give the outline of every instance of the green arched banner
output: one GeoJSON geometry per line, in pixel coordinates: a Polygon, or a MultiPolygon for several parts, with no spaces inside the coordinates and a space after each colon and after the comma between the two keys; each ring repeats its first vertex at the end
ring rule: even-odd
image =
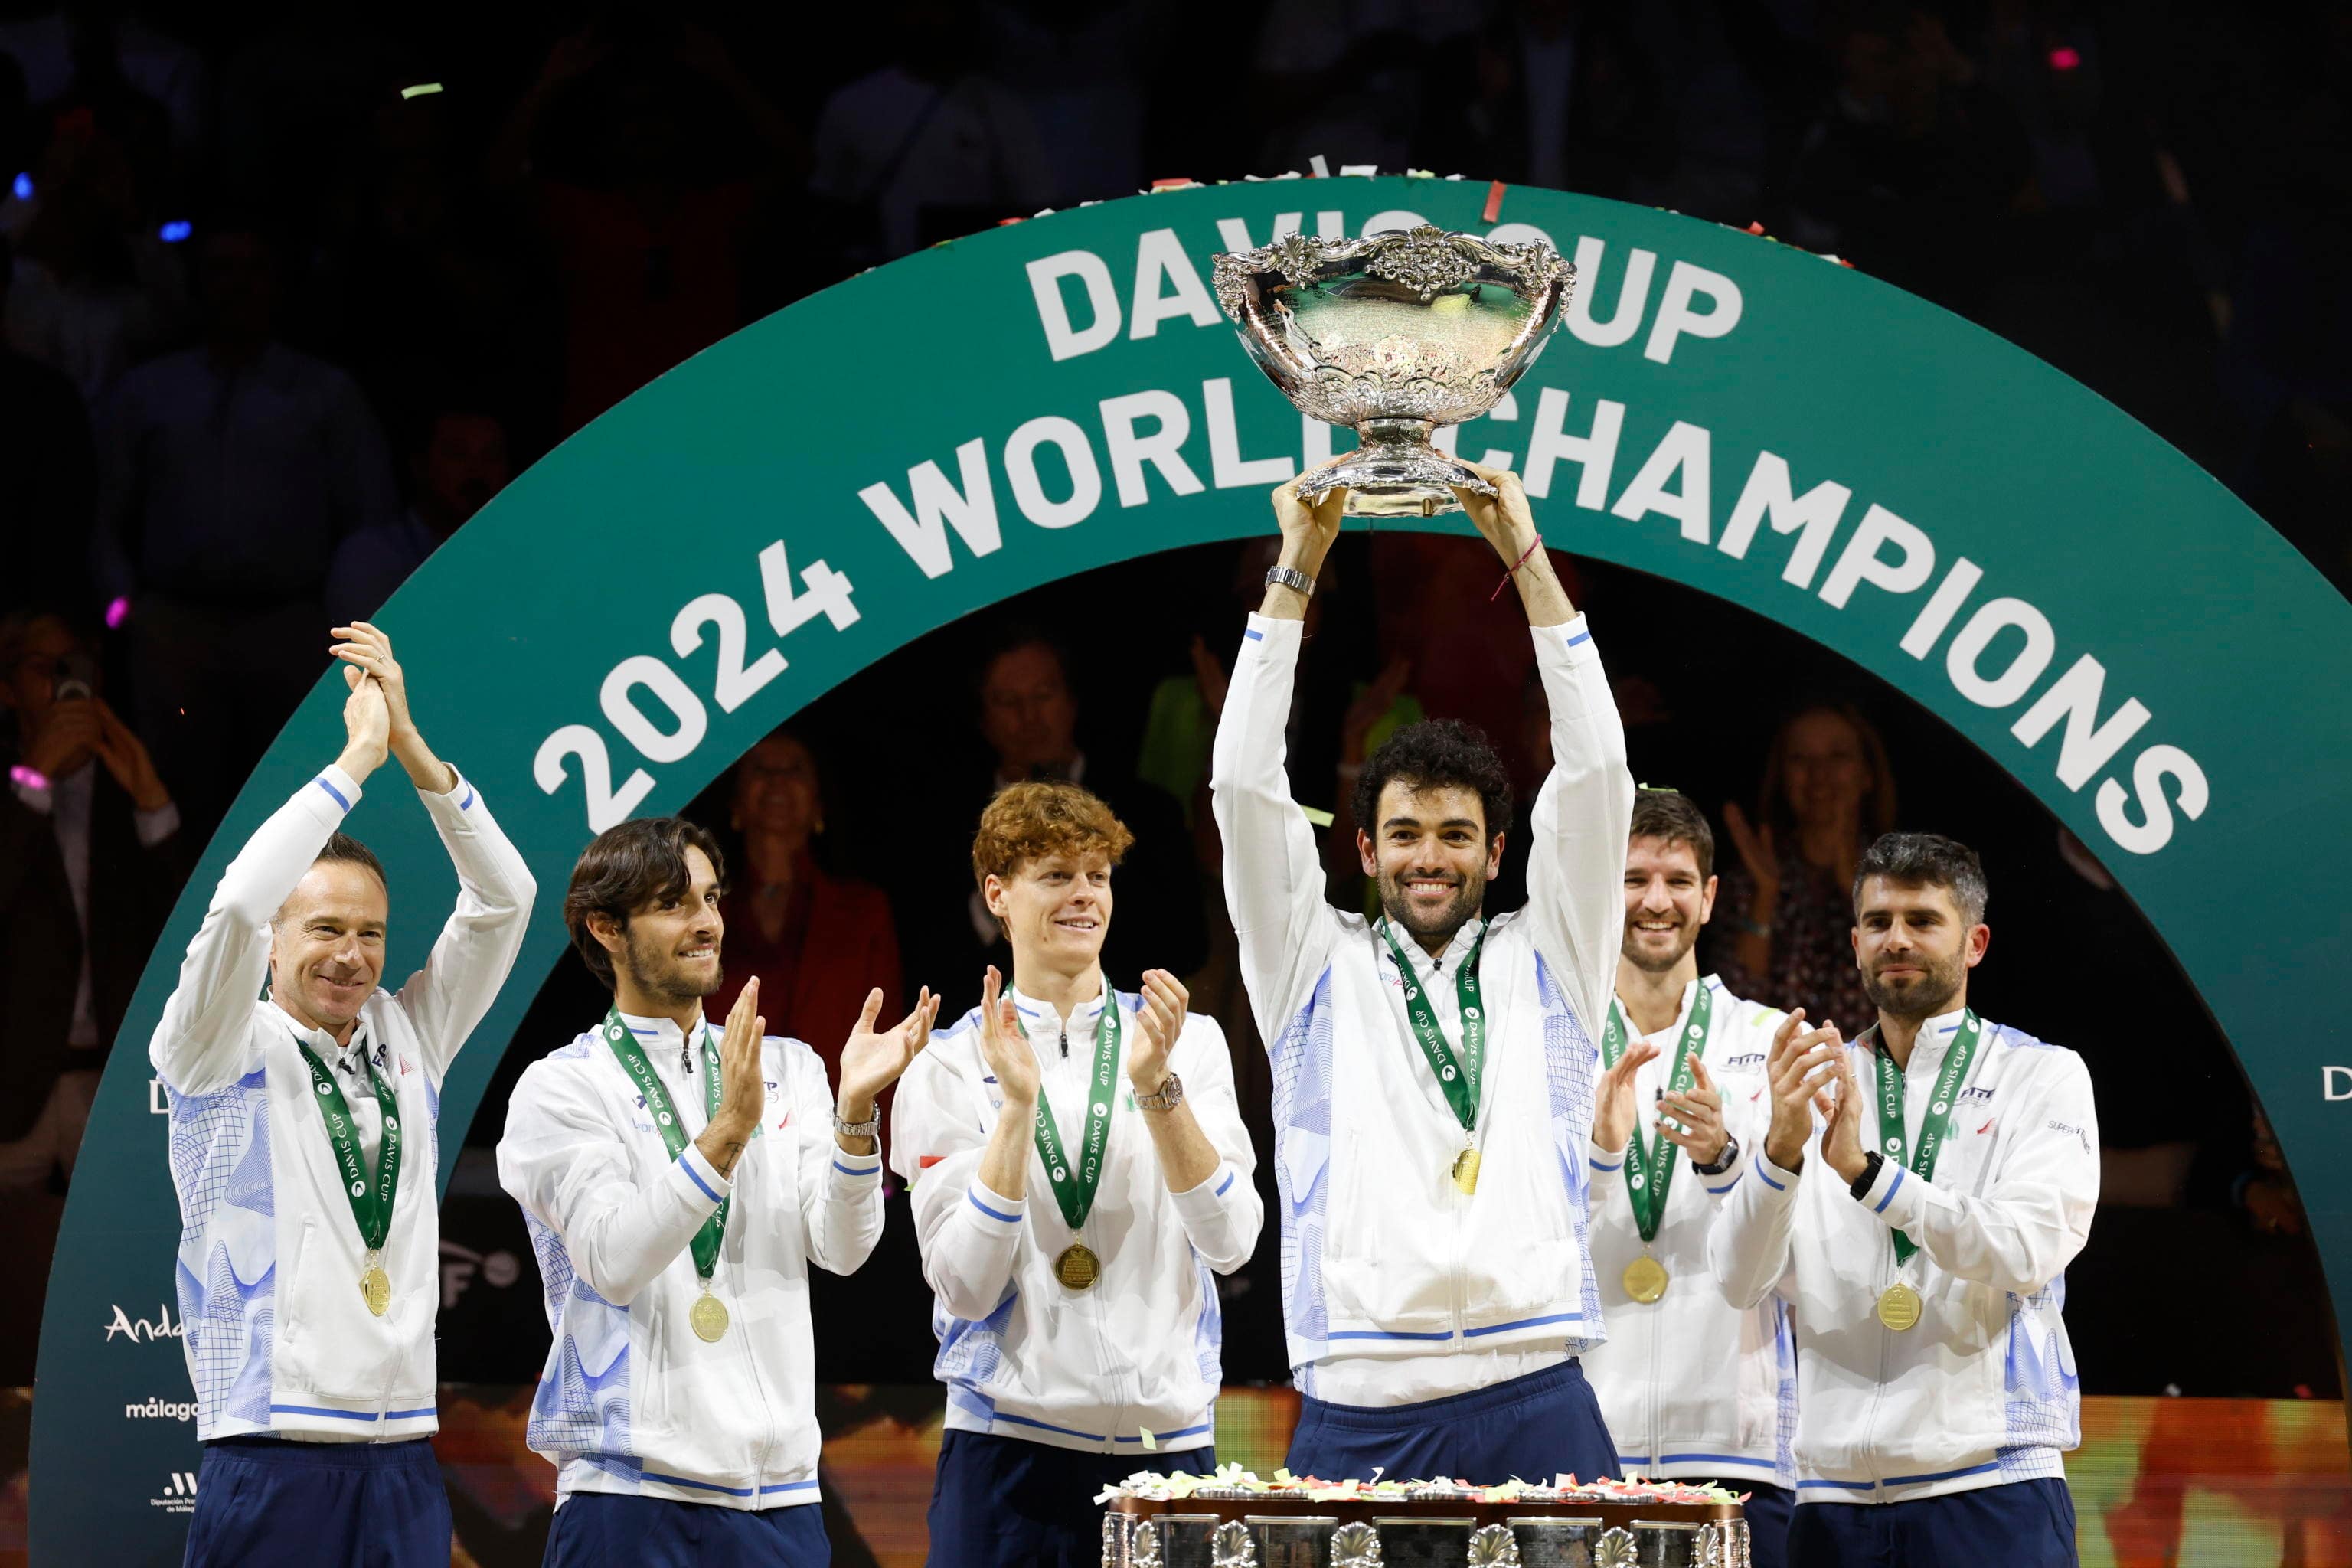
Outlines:
{"type": "MultiPolygon", "coordinates": [[[[917,636],[1026,588],[1138,554],[1265,530],[1265,489],[1330,448],[1249,366],[1208,292],[1209,257],[1294,229],[1348,235],[1416,222],[1554,243],[1580,265],[1573,313],[1508,401],[1459,435],[1463,454],[1517,467],[1554,544],[1685,583],[1798,630],[1907,692],[2011,772],[2113,869],[2168,943],[2231,1038],[2296,1168],[2343,1322],[2352,1281],[2352,1186],[2326,1151],[2351,1116],[2352,916],[2340,891],[2352,879],[2352,609],[2269,528],[2178,452],[2068,377],[1938,309],[1823,258],[1677,216],[1549,192],[1511,190],[1496,222],[1483,221],[1484,183],[1349,178],[1181,188],[1007,226],[863,275],[744,330],[644,389],[533,468],[425,565],[383,610],[436,744],[484,792],[541,878],[543,895],[517,970],[446,1084],[443,1176],[501,1047],[563,944],[555,891],[590,834],[624,816],[675,810],[797,708],[917,636]]],[[[143,1047],[215,879],[254,826],[338,749],[341,681],[323,679],[249,781],[148,966],[93,1113],[50,1276],[34,1432],[33,1555],[128,1563],[176,1562],[197,1458],[173,1291],[174,1205],[143,1047]]],[[[455,884],[422,813],[389,781],[352,820],[392,872],[395,974],[418,960],[455,884]]],[[[2087,977],[2127,1003],[2130,981],[2068,953],[2087,977]]]]}

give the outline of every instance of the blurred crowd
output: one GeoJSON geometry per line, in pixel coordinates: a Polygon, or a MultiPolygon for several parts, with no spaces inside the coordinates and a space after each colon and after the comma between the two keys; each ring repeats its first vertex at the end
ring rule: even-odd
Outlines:
{"type": "MultiPolygon", "coordinates": [[[[1766,230],[1842,257],[2004,334],[2106,395],[2214,471],[2339,584],[2352,584],[2352,296],[2337,285],[2352,217],[2352,6],[1839,0],[1281,0],[1205,10],[1159,0],[881,0],[869,26],[814,37],[790,8],[325,6],[235,1],[179,8],[99,1],[0,13],[0,998],[12,1070],[0,1101],[0,1190],[54,1198],[68,1179],[99,1065],[193,855],[323,661],[325,626],[365,616],[527,463],[646,381],[753,319],[861,268],[1016,215],[1129,193],[1150,182],[1370,163],[1570,188],[1766,230]]],[[[1582,583],[1659,636],[1615,642],[1637,772],[1720,807],[1725,882],[1706,960],[1746,995],[1824,997],[1859,1021],[1842,900],[1857,847],[1888,826],[1934,826],[1987,845],[1997,930],[2017,945],[2009,1013],[2088,1056],[2099,1076],[2111,1209],[2201,1207],[2253,1246],[2307,1249],[2291,1183],[2204,1011],[2099,860],[1938,727],[1792,637],[1774,662],[1707,653],[1775,635],[1665,585],[1585,563],[1582,583]],[[2149,975],[2177,1028],[2157,1042],[2117,1035],[2107,995],[2047,959],[2071,951],[2149,975]],[[2148,1058],[2210,1093],[2134,1091],[2148,1058]],[[1735,709],[1723,670],[1772,673],[1735,709]]],[[[1069,777],[1107,798],[1139,835],[1108,957],[1114,976],[1175,969],[1262,1080],[1217,890],[1217,847],[1202,794],[1226,658],[1265,559],[1208,546],[1153,569],[1190,575],[1189,608],[1074,660],[1049,596],[861,676],[861,701],[930,700],[941,667],[976,672],[913,829],[827,784],[848,750],[825,705],[753,749],[695,813],[730,837],[730,970],[761,973],[792,1032],[836,1050],[869,975],[942,987],[959,1010],[1000,941],[968,878],[970,821],[999,783],[1069,777]]],[[[1389,730],[1428,712],[1475,719],[1531,784],[1545,764],[1525,637],[1432,637],[1415,597],[1491,588],[1491,567],[1444,540],[1399,535],[1336,554],[1290,755],[1303,799],[1333,805],[1332,895],[1360,900],[1344,783],[1389,730]]],[[[559,977],[513,1055],[579,1026],[559,977]]],[[[1236,1279],[1272,1310],[1272,1256],[1236,1279]]],[[[9,1225],[40,1225],[41,1205],[0,1203],[9,1225]]]]}

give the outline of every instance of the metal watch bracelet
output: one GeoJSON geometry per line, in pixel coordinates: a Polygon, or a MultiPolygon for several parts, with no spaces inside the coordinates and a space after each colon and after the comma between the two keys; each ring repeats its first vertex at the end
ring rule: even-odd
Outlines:
{"type": "Polygon", "coordinates": [[[1139,1109],[1159,1111],[1171,1110],[1182,1101],[1183,1090],[1181,1078],[1171,1070],[1163,1080],[1159,1089],[1152,1094],[1137,1096],[1136,1103],[1139,1109]]]}
{"type": "Polygon", "coordinates": [[[862,1122],[850,1122],[844,1120],[836,1107],[833,1115],[834,1131],[837,1136],[855,1138],[877,1138],[881,1119],[877,1101],[872,1115],[862,1122]]]}
{"type": "Polygon", "coordinates": [[[1264,579],[1266,586],[1281,585],[1288,587],[1304,596],[1311,597],[1316,588],[1316,579],[1295,568],[1282,565],[1276,565],[1268,569],[1264,579]]]}

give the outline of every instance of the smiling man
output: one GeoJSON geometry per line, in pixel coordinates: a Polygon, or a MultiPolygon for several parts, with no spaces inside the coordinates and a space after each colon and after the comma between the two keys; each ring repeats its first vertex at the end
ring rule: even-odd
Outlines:
{"type": "Polygon", "coordinates": [[[1212,1411],[1220,1388],[1221,1315],[1215,1279],[1251,1257],[1264,1217],[1224,1036],[1213,1019],[1188,1014],[1186,991],[1167,970],[1146,970],[1139,993],[1121,994],[1108,986],[1100,958],[1114,914],[1113,873],[1132,837],[1104,802],[1073,784],[1030,783],[1009,785],[984,810],[971,850],[974,882],[1014,955],[1010,995],[988,968],[980,1005],[947,1031],[906,1077],[893,1122],[893,1162],[910,1184],[940,1349],[935,1367],[950,1398],[929,1518],[930,1568],[1082,1568],[1100,1559],[1099,1489],[1142,1467],[1204,1474],[1216,1467],[1212,1411]]]}
{"type": "Polygon", "coordinates": [[[545,1560],[553,1568],[822,1568],[831,1558],[820,1515],[808,1267],[853,1273],[871,1253],[883,1222],[876,1100],[925,1046],[938,1004],[926,990],[907,1019],[877,1031],[883,993],[873,989],[841,1053],[837,1099],[822,1059],[805,1042],[765,1036],[757,975],[745,984],[720,1033],[703,1017],[703,999],[720,988],[725,858],[707,830],[674,817],[626,821],[597,836],[577,862],[565,897],[564,921],[582,959],[614,996],[602,1021],[526,1069],[513,1092],[497,1156],[501,1184],[523,1208],[541,1274],[554,1341],[533,1404],[526,1441],[557,1466],[557,1510],[545,1560]]]}
{"type": "Polygon", "coordinates": [[[1788,1538],[1790,1561],[1837,1568],[1876,1563],[2067,1565],[2076,1563],[2074,1514],[2061,1456],[2080,1443],[2078,1377],[2062,1316],[2066,1266],[2085,1243],[2099,1189],[2098,1142],[2090,1078],[2076,1054],[1982,1019],[1968,1005],[1968,976],[1988,952],[1987,879],[1973,850],[1934,834],[1884,835],[1860,858],[1853,885],[1853,950],[1878,1022],[1849,1046],[1832,1029],[1801,1032],[1801,1009],[1783,1023],[1769,1057],[1771,1111],[1764,1145],[1709,1238],[1710,1258],[1732,1306],[1749,1309],[1778,1289],[1793,1301],[1799,1354],[1798,1503],[1788,1538]]]}
{"type": "Polygon", "coordinates": [[[150,1058],[170,1097],[170,1161],[184,1221],[177,1288],[205,1451],[185,1561],[191,1565],[446,1564],[451,1512],[428,1439],[436,1427],[434,1327],[440,1299],[436,1172],[440,1089],[454,1056],[495,998],[521,943],[536,887],[478,793],[426,746],[411,716],[403,673],[383,632],[361,623],[335,629],[349,690],[342,753],[266,821],[224,873],[150,1044],[150,1058]],[[339,828],[387,753],[400,761],[450,856],[460,897],[423,965],[395,994],[379,989],[389,925],[388,889],[376,857],[339,828]]]}
{"type": "Polygon", "coordinates": [[[1595,1111],[1591,1247],[1611,1335],[1584,1362],[1626,1472],[1720,1483],[1750,1494],[1746,1511],[1757,1568],[1781,1568],[1794,1479],[1786,1436],[1795,1401],[1795,1349],[1785,1304],[1774,1294],[1744,1312],[1727,1305],[1707,1261],[1707,1237],[1725,1199],[1743,1183],[1769,1114],[1764,1065],[1782,1014],[1732,994],[1716,975],[1701,976],[1694,947],[1715,906],[1714,836],[1704,813],[1675,791],[1644,788],[1635,799],[1623,879],[1624,929],[1613,1002],[1601,1043],[1604,1063],[1635,1062],[1595,1111]]]}
{"type": "Polygon", "coordinates": [[[1512,814],[1508,774],[1478,731],[1443,721],[1406,727],[1366,761],[1355,802],[1362,867],[1377,884],[1384,915],[1373,922],[1328,904],[1315,831],[1290,793],[1284,745],[1307,597],[1339,528],[1343,491],[1307,506],[1292,481],[1274,493],[1283,552],[1242,645],[1217,732],[1213,779],[1228,900],[1256,1023],[1273,1055],[1286,1337],[1303,1406],[1288,1459],[1292,1471],[1333,1479],[1445,1475],[1480,1481],[1613,1474],[1616,1454],[1576,1356],[1605,1336],[1587,1240],[1590,1141],[1596,1094],[1612,1095],[1637,1066],[1630,1057],[1606,1079],[1597,1056],[1624,920],[1619,883],[1633,795],[1622,731],[1590,633],[1559,585],[1516,475],[1481,470],[1497,494],[1459,493],[1467,513],[1520,589],[1549,709],[1555,763],[1533,806],[1526,909],[1490,922],[1481,910],[1512,814]]]}

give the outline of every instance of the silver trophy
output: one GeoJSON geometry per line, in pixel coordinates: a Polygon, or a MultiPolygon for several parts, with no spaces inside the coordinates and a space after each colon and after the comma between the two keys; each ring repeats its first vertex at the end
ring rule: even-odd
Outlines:
{"type": "Polygon", "coordinates": [[[1557,323],[1573,280],[1574,267],[1545,244],[1496,244],[1425,226],[1349,240],[1287,235],[1263,247],[1214,258],[1214,292],[1253,359],[1291,402],[1308,416],[1357,430],[1359,452],[1308,477],[1299,489],[1310,500],[1337,486],[1348,489],[1347,513],[1370,517],[1428,516],[1460,510],[1455,487],[1492,495],[1492,486],[1431,444],[1437,427],[1460,424],[1486,413],[1528,366],[1557,323]]]}

